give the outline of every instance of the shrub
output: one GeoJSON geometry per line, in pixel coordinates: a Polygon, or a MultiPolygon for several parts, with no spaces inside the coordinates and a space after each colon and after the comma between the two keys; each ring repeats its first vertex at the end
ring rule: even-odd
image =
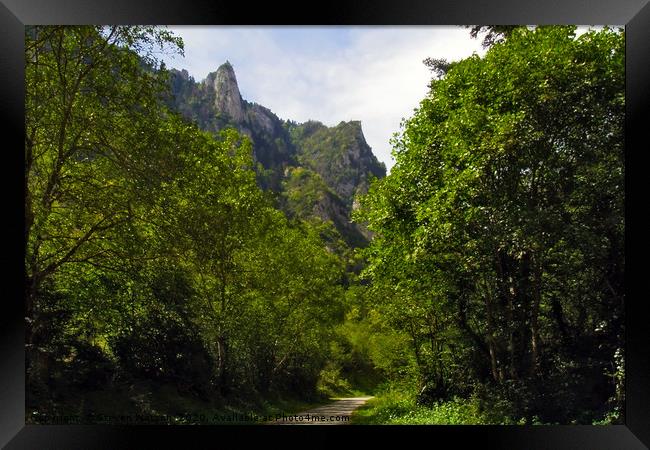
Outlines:
{"type": "Polygon", "coordinates": [[[176,316],[162,311],[151,311],[147,316],[138,318],[133,325],[111,340],[111,346],[124,370],[134,375],[164,381],[175,381],[181,390],[191,389],[203,394],[211,385],[210,375],[213,370],[213,360],[199,336],[193,332],[193,329],[176,316]]]}

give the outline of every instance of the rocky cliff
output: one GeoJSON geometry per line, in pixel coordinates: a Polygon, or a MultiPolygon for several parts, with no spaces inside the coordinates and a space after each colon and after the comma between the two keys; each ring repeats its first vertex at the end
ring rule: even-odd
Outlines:
{"type": "Polygon", "coordinates": [[[297,159],[300,165],[308,167],[321,175],[327,184],[351,207],[356,193],[366,193],[371,176],[379,178],[386,176],[386,170],[384,165],[378,161],[366,141],[359,121],[341,122],[336,127],[327,127],[319,122],[312,121],[301,125],[297,125],[291,129],[292,138],[297,149],[297,159]]]}
{"type": "Polygon", "coordinates": [[[226,62],[215,72],[209,74],[204,83],[204,89],[210,91],[214,91],[214,109],[235,123],[242,123],[244,120],[245,106],[239,91],[238,85],[233,67],[229,62],[226,62]]]}
{"type": "Polygon", "coordinates": [[[206,131],[217,132],[227,126],[233,126],[250,138],[253,144],[253,158],[262,165],[257,175],[261,186],[278,194],[279,204],[289,216],[304,218],[316,217],[332,223],[348,244],[355,246],[363,245],[368,237],[367,231],[350,221],[355,195],[366,192],[371,177],[383,177],[386,173],[385,166],[377,160],[364,138],[360,121],[342,122],[334,127],[328,127],[319,122],[311,121],[302,124],[282,120],[264,106],[246,101],[241,96],[233,66],[227,61],[198,84],[186,71],[171,70],[171,106],[206,131]]]}

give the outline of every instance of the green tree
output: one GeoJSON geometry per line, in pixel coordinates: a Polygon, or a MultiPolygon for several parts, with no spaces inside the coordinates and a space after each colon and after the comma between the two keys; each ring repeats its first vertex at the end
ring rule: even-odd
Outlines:
{"type": "Polygon", "coordinates": [[[109,237],[115,234],[128,235],[140,193],[152,187],[153,161],[165,159],[157,155],[161,136],[157,132],[162,114],[157,98],[165,86],[153,55],[157,48],[182,50],[182,42],[166,31],[148,27],[69,27],[26,27],[25,46],[26,100],[25,181],[25,288],[28,350],[36,357],[42,353],[32,348],[40,328],[48,324],[38,316],[42,307],[37,303],[46,283],[52,283],[54,275],[67,265],[78,263],[110,266],[121,256],[109,237]]]}
{"type": "Polygon", "coordinates": [[[258,235],[247,251],[239,254],[239,265],[247,268],[245,297],[249,306],[241,321],[241,330],[253,328],[254,339],[251,343],[258,353],[252,360],[259,374],[256,381],[263,392],[273,388],[282,390],[294,385],[295,391],[308,392],[314,390],[318,375],[326,360],[333,327],[343,319],[343,290],[341,285],[343,277],[343,264],[340,258],[328,249],[320,236],[319,230],[306,222],[289,223],[281,212],[268,208],[259,223],[258,235]]]}
{"type": "Polygon", "coordinates": [[[232,401],[259,392],[293,393],[306,398],[315,392],[318,376],[327,359],[334,326],[342,321],[345,253],[334,229],[325,223],[290,220],[273,207],[273,197],[257,186],[251,140],[230,128],[215,134],[203,132],[168,109],[168,73],[152,56],[160,48],[182,49],[182,42],[157,27],[110,27],[28,27],[26,33],[27,107],[26,126],[26,280],[29,409],[51,414],[75,408],[84,415],[85,401],[73,406],[70,392],[85,393],[100,386],[120,396],[116,384],[138,380],[156,384],[172,383],[181,395],[197,395],[207,400],[220,396],[232,401]]]}
{"type": "Polygon", "coordinates": [[[222,140],[217,142],[208,134],[194,131],[191,140],[184,141],[189,150],[183,153],[183,173],[170,182],[169,194],[160,200],[159,209],[167,212],[167,236],[172,238],[182,263],[195,276],[197,289],[203,300],[206,324],[205,329],[215,333],[209,338],[217,356],[219,377],[223,389],[227,389],[229,344],[228,337],[236,326],[232,318],[239,316],[238,303],[234,297],[234,287],[239,281],[240,274],[234,259],[237,252],[243,250],[253,235],[259,211],[263,204],[264,198],[255,181],[250,141],[242,139],[235,130],[227,130],[222,133],[222,140]]]}
{"type": "MultiPolygon", "coordinates": [[[[611,395],[615,388],[602,372],[613,363],[616,349],[622,346],[623,199],[624,33],[608,29],[575,37],[575,27],[519,27],[509,30],[504,41],[493,43],[484,58],[475,56],[453,63],[445,74],[431,82],[431,90],[394,144],[396,164],[388,178],[372,185],[361,216],[378,235],[369,253],[370,265],[367,273],[377,285],[404,286],[405,295],[423,308],[433,302],[445,322],[425,313],[417,320],[423,330],[431,326],[431,335],[454,335],[454,327],[465,337],[454,341],[470,350],[456,352],[477,381],[498,384],[511,380],[524,383],[526,391],[553,398],[549,404],[521,408],[530,418],[535,408],[550,417],[576,418],[577,411],[562,411],[557,387],[566,382],[581,392],[580,407],[597,411],[598,403],[587,399],[585,384],[611,395]],[[588,361],[590,368],[580,371],[571,367],[588,361]],[[543,388],[542,379],[554,380],[543,388]]],[[[418,338],[428,334],[413,332],[415,350],[421,352],[418,338]]],[[[429,359],[452,362],[434,351],[429,359]]]]}

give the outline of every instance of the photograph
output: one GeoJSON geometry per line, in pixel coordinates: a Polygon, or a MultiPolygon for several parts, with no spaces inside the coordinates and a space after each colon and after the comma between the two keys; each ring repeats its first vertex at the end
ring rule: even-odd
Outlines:
{"type": "Polygon", "coordinates": [[[25,424],[34,425],[618,425],[626,424],[625,204],[626,24],[586,25],[229,26],[155,25],[24,25],[24,200],[25,424]]]}
{"type": "Polygon", "coordinates": [[[138,449],[236,447],[360,447],[417,445],[492,450],[650,450],[650,355],[647,306],[642,287],[644,221],[628,218],[641,198],[650,108],[650,6],[648,0],[538,1],[415,0],[411,2],[360,0],[305,5],[295,2],[250,4],[196,0],[90,0],[1,0],[0,9],[0,101],[4,133],[3,308],[0,318],[0,446],[4,449],[138,449]]]}

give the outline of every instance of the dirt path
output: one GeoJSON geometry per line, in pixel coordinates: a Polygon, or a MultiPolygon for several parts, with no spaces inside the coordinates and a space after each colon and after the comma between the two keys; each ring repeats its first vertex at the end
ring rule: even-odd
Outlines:
{"type": "Polygon", "coordinates": [[[273,425],[343,425],[350,424],[351,413],[373,397],[369,396],[367,397],[336,398],[332,403],[291,415],[286,414],[266,424],[273,425]]]}

